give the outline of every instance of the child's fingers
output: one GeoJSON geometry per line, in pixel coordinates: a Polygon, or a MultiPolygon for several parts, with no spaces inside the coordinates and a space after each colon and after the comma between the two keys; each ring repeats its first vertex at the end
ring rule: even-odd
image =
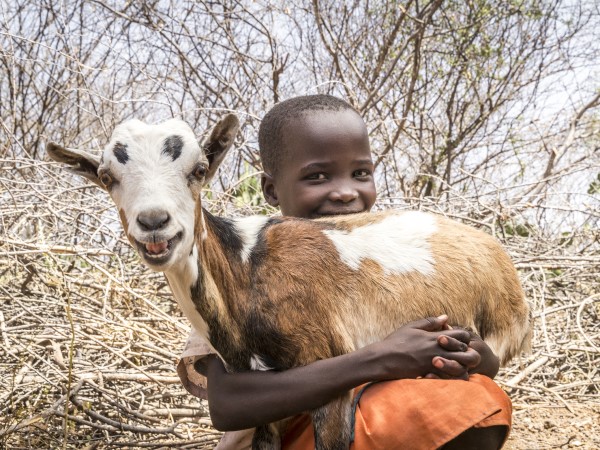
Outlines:
{"type": "Polygon", "coordinates": [[[454,360],[448,359],[439,356],[435,356],[432,361],[432,364],[435,370],[434,374],[441,378],[445,378],[458,379],[468,380],[469,376],[467,367],[454,360]]]}
{"type": "Polygon", "coordinates": [[[455,328],[457,329],[445,330],[441,334],[440,332],[440,336],[446,336],[454,339],[464,343],[468,345],[471,340],[471,336],[469,332],[463,329],[455,328]]]}
{"type": "Polygon", "coordinates": [[[406,325],[407,327],[419,329],[426,331],[439,331],[444,330],[447,323],[447,316],[445,315],[435,317],[430,317],[412,322],[406,325]]]}
{"type": "Polygon", "coordinates": [[[428,379],[440,379],[442,378],[438,375],[433,373],[428,373],[423,377],[421,378],[428,379]]]}
{"type": "Polygon", "coordinates": [[[463,352],[467,350],[468,346],[466,343],[447,335],[442,335],[437,338],[438,343],[444,350],[451,351],[459,351],[463,352]]]}
{"type": "Polygon", "coordinates": [[[461,352],[463,351],[445,352],[440,355],[446,359],[452,360],[465,367],[470,368],[476,367],[480,364],[481,360],[481,356],[478,352],[471,348],[468,348],[467,351],[461,352]]]}

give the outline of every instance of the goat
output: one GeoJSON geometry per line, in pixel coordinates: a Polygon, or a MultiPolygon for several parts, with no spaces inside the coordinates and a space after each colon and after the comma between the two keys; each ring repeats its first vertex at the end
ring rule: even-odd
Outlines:
{"type": "MultiPolygon", "coordinates": [[[[231,371],[285,369],[346,353],[381,339],[405,323],[428,316],[448,314],[450,323],[465,325],[482,336],[503,363],[529,346],[529,312],[515,269],[506,253],[490,235],[442,217],[415,211],[360,214],[311,220],[282,217],[223,218],[214,216],[202,207],[201,188],[210,180],[234,140],[239,120],[230,114],[217,123],[203,147],[199,145],[189,125],[174,119],[153,126],[133,119],[117,126],[100,159],[82,151],[70,150],[53,143],[47,144],[48,155],[108,191],[115,203],[128,238],[148,267],[164,273],[177,302],[196,330],[208,340],[231,371]]],[[[336,450],[349,447],[350,393],[312,412],[317,449],[336,450]]],[[[272,449],[280,447],[276,429],[267,425],[256,430],[253,449],[272,449]]]]}

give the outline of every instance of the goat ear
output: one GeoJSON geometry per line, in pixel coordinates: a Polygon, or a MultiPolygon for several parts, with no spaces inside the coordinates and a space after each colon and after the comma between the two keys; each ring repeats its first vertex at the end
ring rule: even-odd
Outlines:
{"type": "Polygon", "coordinates": [[[58,144],[50,142],[46,146],[46,150],[49,156],[54,160],[68,165],[71,172],[86,178],[105,190],[105,188],[99,180],[97,173],[99,165],[99,159],[96,157],[86,152],[80,150],[68,149],[58,144]]]}
{"type": "Polygon", "coordinates": [[[232,114],[228,114],[217,123],[213,129],[208,139],[203,145],[204,151],[209,163],[209,167],[205,179],[206,184],[212,179],[225,156],[227,152],[234,142],[235,136],[239,128],[239,121],[236,115],[232,114]]]}

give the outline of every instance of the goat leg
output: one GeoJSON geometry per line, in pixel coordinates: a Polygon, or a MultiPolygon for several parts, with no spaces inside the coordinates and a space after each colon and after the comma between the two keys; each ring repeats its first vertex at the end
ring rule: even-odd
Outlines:
{"type": "Polygon", "coordinates": [[[348,393],[334,400],[323,406],[312,411],[311,415],[313,422],[315,437],[315,450],[348,450],[350,445],[352,402],[351,392],[348,393]]]}
{"type": "Polygon", "coordinates": [[[255,431],[252,442],[252,450],[281,450],[281,436],[279,428],[275,423],[258,426],[255,431]]]}

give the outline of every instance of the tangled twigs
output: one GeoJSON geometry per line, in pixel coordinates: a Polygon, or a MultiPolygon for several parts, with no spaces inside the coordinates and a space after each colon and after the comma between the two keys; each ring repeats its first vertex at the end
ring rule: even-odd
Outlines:
{"type": "Polygon", "coordinates": [[[600,293],[597,293],[583,300],[580,304],[578,308],[576,317],[577,323],[578,328],[581,334],[585,339],[593,348],[596,352],[600,352],[600,349],[589,336],[582,323],[582,314],[584,309],[588,304],[593,305],[593,303],[600,301],[600,293]]]}
{"type": "MultiPolygon", "coordinates": [[[[19,202],[3,204],[0,225],[5,239],[0,242],[0,422],[0,447],[43,448],[85,448],[93,444],[98,448],[213,448],[220,435],[211,425],[206,404],[184,392],[174,369],[186,336],[188,325],[174,303],[161,275],[148,272],[119,235],[121,226],[105,195],[83,197],[57,174],[57,179],[46,179],[47,187],[31,190],[16,182],[11,193],[19,202]],[[65,316],[69,299],[72,327],[65,316]],[[72,389],[68,391],[69,371],[72,389]]],[[[533,352],[503,369],[496,380],[509,391],[515,405],[559,405],[570,411],[583,404],[597,404],[600,393],[599,368],[600,308],[600,252],[594,229],[576,229],[570,241],[541,234],[522,236],[498,233],[517,264],[526,294],[531,303],[534,329],[533,352]]],[[[420,209],[430,209],[477,224],[477,204],[422,203],[420,209]]]]}
{"type": "MultiPolygon", "coordinates": [[[[100,424],[85,421],[76,416],[67,415],[67,419],[109,431],[129,431],[137,433],[173,434],[181,439],[183,436],[175,431],[177,424],[165,428],[155,427],[148,427],[131,425],[111,419],[94,411],[90,407],[85,405],[82,401],[78,399],[76,395],[72,395],[69,400],[82,411],[91,418],[96,420],[100,424]]],[[[132,416],[138,419],[147,418],[137,413],[136,414],[132,414],[132,416]]],[[[132,411],[128,408],[123,408],[124,412],[132,413],[132,411]]]]}

